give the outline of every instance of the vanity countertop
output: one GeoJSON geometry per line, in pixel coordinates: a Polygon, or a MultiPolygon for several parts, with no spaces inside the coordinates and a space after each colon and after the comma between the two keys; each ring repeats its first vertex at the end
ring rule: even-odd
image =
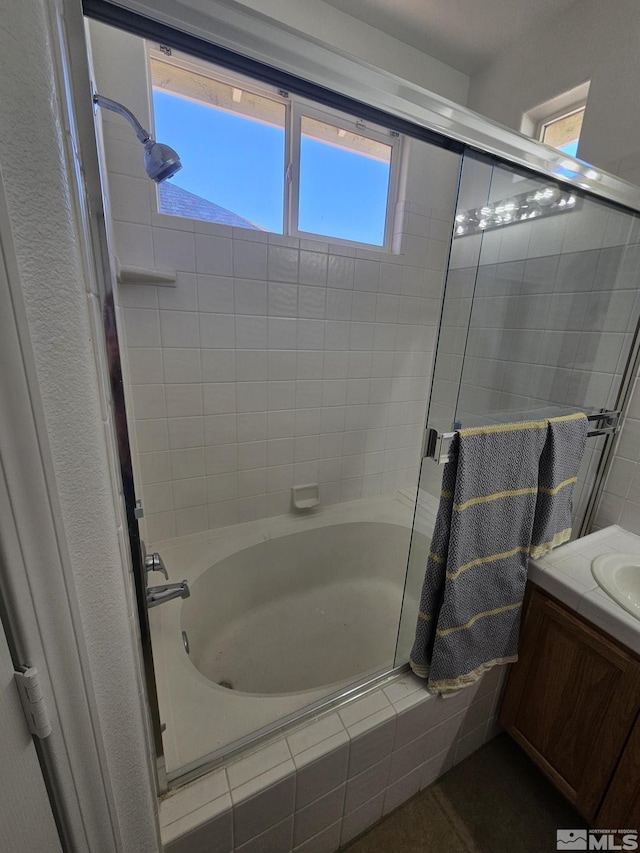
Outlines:
{"type": "Polygon", "coordinates": [[[640,656],[640,621],[628,613],[600,588],[591,571],[592,560],[601,554],[616,553],[637,553],[640,557],[640,536],[627,532],[616,524],[556,548],[543,558],[529,561],[528,577],[530,581],[557,599],[633,651],[640,656]]]}

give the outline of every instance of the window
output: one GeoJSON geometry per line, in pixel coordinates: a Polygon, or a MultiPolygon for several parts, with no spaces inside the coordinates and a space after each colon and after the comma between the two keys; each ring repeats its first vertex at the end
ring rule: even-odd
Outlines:
{"type": "Polygon", "coordinates": [[[564,92],[524,113],[521,128],[522,132],[573,157],[577,156],[578,145],[591,81],[587,81],[569,90],[564,92]]]}
{"type": "Polygon", "coordinates": [[[369,135],[347,128],[346,123],[331,122],[317,113],[312,115],[308,112],[300,115],[298,187],[293,186],[293,194],[298,202],[297,220],[299,231],[380,246],[384,246],[393,146],[369,135]]]}
{"type": "Polygon", "coordinates": [[[544,122],[541,127],[540,140],[545,143],[572,156],[576,156],[586,106],[582,106],[577,109],[544,122]]]}
{"type": "Polygon", "coordinates": [[[401,139],[397,134],[249,80],[234,76],[214,66],[153,48],[149,50],[156,137],[178,150],[184,167],[171,181],[159,185],[159,212],[277,233],[389,248],[391,243],[401,139]]]}

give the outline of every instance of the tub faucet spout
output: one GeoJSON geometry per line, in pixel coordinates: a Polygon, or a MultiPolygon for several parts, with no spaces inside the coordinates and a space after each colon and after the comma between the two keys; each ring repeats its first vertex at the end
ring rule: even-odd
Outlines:
{"type": "Polygon", "coordinates": [[[177,598],[187,598],[191,595],[187,580],[177,583],[171,583],[147,588],[147,605],[149,608],[157,606],[167,601],[177,598]]]}

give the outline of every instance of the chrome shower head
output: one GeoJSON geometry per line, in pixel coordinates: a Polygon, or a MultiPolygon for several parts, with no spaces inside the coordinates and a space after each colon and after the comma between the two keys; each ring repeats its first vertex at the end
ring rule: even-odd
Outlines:
{"type": "Polygon", "coordinates": [[[176,151],[166,144],[158,143],[151,139],[145,144],[144,166],[148,176],[158,184],[171,177],[181,169],[182,165],[179,156],[176,151]]]}
{"type": "Polygon", "coordinates": [[[119,113],[132,125],[140,142],[144,145],[144,166],[148,176],[158,184],[171,177],[182,168],[180,158],[176,151],[168,145],[156,142],[143,127],[131,111],[123,105],[94,92],[93,103],[103,108],[119,113]]]}

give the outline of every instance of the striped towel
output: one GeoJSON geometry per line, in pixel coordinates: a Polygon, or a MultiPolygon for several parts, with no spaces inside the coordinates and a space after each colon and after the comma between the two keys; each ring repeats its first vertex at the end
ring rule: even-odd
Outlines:
{"type": "Polygon", "coordinates": [[[534,520],[530,556],[536,558],[541,557],[555,547],[569,540],[571,535],[571,499],[581,461],[584,453],[588,427],[586,416],[582,414],[576,414],[572,416],[549,418],[547,439],[540,459],[539,470],[538,495],[534,520]]]}
{"type": "Polygon", "coordinates": [[[454,459],[445,466],[440,503],[426,571],[410,664],[415,674],[428,679],[428,689],[445,694],[471,684],[494,665],[516,661],[521,607],[526,582],[528,556],[545,553],[568,539],[571,532],[571,498],[586,440],[587,420],[583,414],[554,419],[459,430],[452,444],[454,459]]]}

